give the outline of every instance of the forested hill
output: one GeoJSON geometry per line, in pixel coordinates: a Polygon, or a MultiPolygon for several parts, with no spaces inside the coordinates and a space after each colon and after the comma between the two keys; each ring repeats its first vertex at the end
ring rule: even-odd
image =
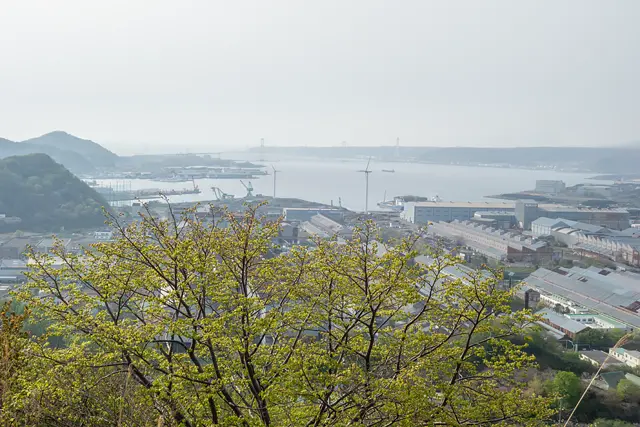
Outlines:
{"type": "Polygon", "coordinates": [[[63,131],[54,131],[39,137],[33,138],[22,142],[22,144],[29,144],[42,147],[53,148],[60,150],[71,151],[80,155],[86,159],[95,167],[113,167],[118,159],[117,155],[98,144],[90,140],[80,138],[63,131]]]}
{"type": "Polygon", "coordinates": [[[118,160],[118,156],[95,142],[79,138],[62,131],[56,131],[21,142],[17,142],[6,139],[0,137],[0,158],[38,153],[45,154],[75,173],[92,173],[96,168],[113,167],[118,160]]]}
{"type": "Polygon", "coordinates": [[[2,224],[0,230],[12,232],[11,228],[32,231],[58,231],[63,227],[67,229],[77,229],[103,226],[105,218],[101,207],[108,205],[103,198],[85,183],[45,154],[28,154],[30,155],[9,157],[0,161],[0,214],[4,214],[8,217],[20,217],[22,222],[16,225],[2,224]]]}

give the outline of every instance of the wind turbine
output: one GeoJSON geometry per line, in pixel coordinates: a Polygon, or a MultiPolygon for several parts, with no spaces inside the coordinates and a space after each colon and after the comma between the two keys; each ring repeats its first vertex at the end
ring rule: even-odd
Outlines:
{"type": "Polygon", "coordinates": [[[277,173],[281,171],[276,170],[274,166],[272,164],[271,166],[273,170],[273,199],[277,198],[276,197],[276,183],[277,173]]]}
{"type": "Polygon", "coordinates": [[[366,168],[362,170],[357,171],[365,174],[365,214],[368,214],[368,209],[369,187],[369,175],[372,171],[369,168],[371,157],[369,157],[366,168]]]}

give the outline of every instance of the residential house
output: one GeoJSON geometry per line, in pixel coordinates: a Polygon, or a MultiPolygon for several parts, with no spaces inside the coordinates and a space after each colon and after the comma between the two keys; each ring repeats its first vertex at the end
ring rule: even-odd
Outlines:
{"type": "Polygon", "coordinates": [[[624,363],[612,357],[609,357],[609,354],[603,351],[599,350],[586,350],[582,351],[579,351],[579,355],[580,359],[587,361],[597,368],[604,364],[603,368],[612,367],[617,366],[624,365],[624,363]],[[607,361],[607,356],[609,358],[607,361]]]}
{"type": "Polygon", "coordinates": [[[640,351],[632,350],[627,350],[623,348],[616,348],[618,349],[611,348],[608,353],[613,357],[631,367],[640,367],[640,351]]]}

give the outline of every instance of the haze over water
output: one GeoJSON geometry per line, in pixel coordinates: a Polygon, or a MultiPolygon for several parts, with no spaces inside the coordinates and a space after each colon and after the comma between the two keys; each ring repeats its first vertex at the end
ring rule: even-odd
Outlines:
{"type": "MultiPolygon", "coordinates": [[[[377,210],[377,202],[383,200],[385,192],[388,199],[398,195],[413,195],[431,197],[437,195],[444,201],[478,201],[487,200],[485,196],[503,193],[534,189],[536,179],[557,179],[565,181],[567,185],[598,181],[588,180],[593,174],[499,168],[407,163],[385,163],[372,161],[370,168],[373,172],[369,176],[369,210],[377,210]],[[384,173],[381,169],[394,169],[396,173],[384,173]]],[[[343,207],[357,211],[365,210],[365,175],[356,171],[365,168],[366,161],[315,161],[299,160],[267,161],[263,163],[275,166],[277,170],[277,197],[293,197],[311,201],[337,205],[340,197],[343,207]]],[[[239,180],[232,179],[226,180],[201,179],[195,181],[202,191],[198,195],[171,196],[169,201],[176,202],[215,200],[211,186],[217,186],[225,192],[241,197],[247,193],[239,180]]],[[[144,180],[131,180],[131,189],[151,188],[178,189],[189,187],[192,183],[184,182],[175,183],[144,180]]],[[[251,180],[255,194],[273,195],[273,175],[267,175],[251,180]]],[[[120,180],[99,180],[103,185],[120,180]]]]}

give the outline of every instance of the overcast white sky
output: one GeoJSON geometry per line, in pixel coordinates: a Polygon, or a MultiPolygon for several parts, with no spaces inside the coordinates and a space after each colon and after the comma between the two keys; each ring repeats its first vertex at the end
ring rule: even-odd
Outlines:
{"type": "Polygon", "coordinates": [[[19,141],[57,129],[94,140],[119,153],[205,150],[256,145],[263,136],[267,145],[339,145],[345,139],[349,145],[387,145],[399,137],[404,145],[473,146],[572,145],[612,145],[640,139],[640,1],[636,0],[502,0],[437,0],[179,0],[0,0],[0,136],[19,141]]]}

